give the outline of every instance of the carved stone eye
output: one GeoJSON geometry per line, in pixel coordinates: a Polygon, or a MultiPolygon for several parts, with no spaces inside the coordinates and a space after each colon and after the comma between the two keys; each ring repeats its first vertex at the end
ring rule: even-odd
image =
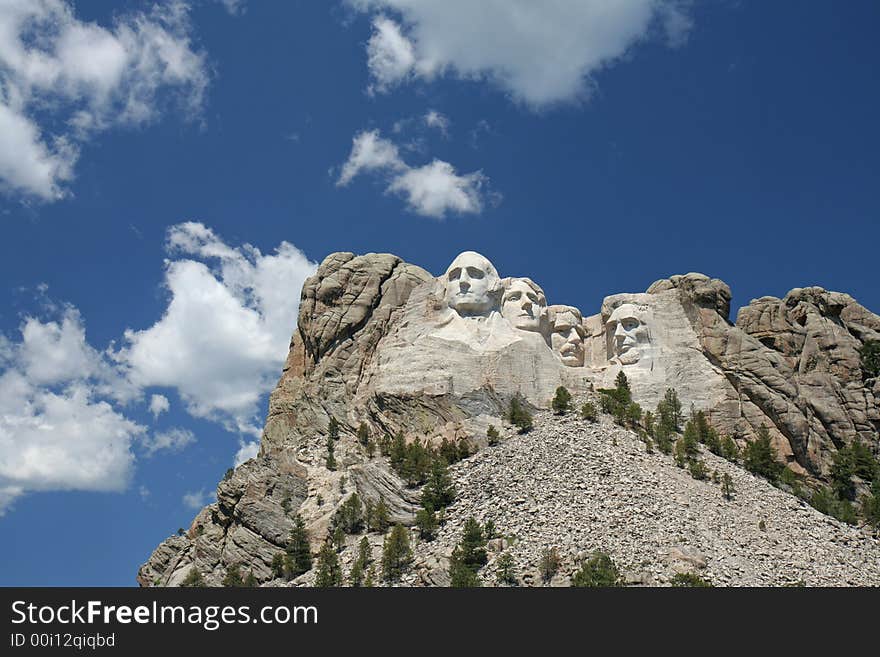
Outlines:
{"type": "Polygon", "coordinates": [[[449,281],[453,281],[459,279],[461,275],[461,268],[456,268],[452,270],[451,270],[448,275],[448,279],[449,281]]]}
{"type": "Polygon", "coordinates": [[[485,273],[482,270],[475,267],[467,267],[467,272],[470,278],[477,279],[481,279],[485,277],[485,273]]]}

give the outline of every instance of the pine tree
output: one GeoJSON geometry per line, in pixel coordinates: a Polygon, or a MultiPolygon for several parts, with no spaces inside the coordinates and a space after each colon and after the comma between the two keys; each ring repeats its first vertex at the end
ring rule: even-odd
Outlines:
{"type": "Polygon", "coordinates": [[[596,551],[586,560],[582,564],[581,568],[572,575],[571,582],[572,587],[611,587],[619,585],[620,573],[610,556],[600,551],[596,551]]]}
{"type": "Polygon", "coordinates": [[[441,459],[437,458],[433,461],[427,481],[423,489],[421,499],[422,504],[426,509],[429,505],[432,509],[441,509],[450,505],[455,498],[456,492],[449,474],[447,464],[441,459]]]}
{"type": "Polygon", "coordinates": [[[678,432],[682,421],[682,408],[676,391],[672,388],[668,388],[663,399],[658,405],[657,410],[657,414],[660,418],[661,423],[665,425],[671,432],[678,432]]]}
{"type": "Polygon", "coordinates": [[[464,563],[462,556],[460,547],[456,547],[450,560],[449,574],[450,576],[450,586],[454,588],[469,588],[481,586],[481,581],[476,571],[464,563]]]}
{"type": "Polygon", "coordinates": [[[493,520],[489,518],[486,522],[483,527],[483,535],[487,541],[497,537],[497,531],[493,520]]]}
{"type": "Polygon", "coordinates": [[[399,431],[395,436],[392,442],[389,454],[392,466],[396,469],[402,465],[407,455],[406,442],[402,431],[399,431]]]}
{"type": "Polygon", "coordinates": [[[592,422],[596,422],[598,418],[598,414],[595,405],[591,402],[587,402],[582,405],[581,410],[581,417],[585,420],[592,422]]]}
{"type": "Polygon", "coordinates": [[[687,453],[683,437],[676,441],[674,449],[674,456],[676,464],[679,468],[684,468],[687,463],[687,453]]]}
{"type": "Polygon", "coordinates": [[[397,581],[402,574],[412,561],[412,551],[410,546],[409,531],[402,525],[396,524],[386,537],[383,546],[383,557],[382,561],[383,577],[387,581],[397,581]]]}
{"type": "Polygon", "coordinates": [[[698,430],[694,422],[690,421],[686,424],[683,436],[683,441],[685,454],[690,459],[696,457],[699,452],[698,444],[699,442],[699,435],[698,430]]]}
{"type": "Polygon", "coordinates": [[[358,428],[357,432],[357,436],[358,442],[362,445],[366,447],[370,440],[369,430],[365,422],[361,422],[358,428]]]}
{"type": "Polygon", "coordinates": [[[331,471],[335,471],[337,467],[335,456],[335,449],[334,442],[332,438],[328,437],[327,446],[327,455],[325,463],[326,468],[331,471]]]}
{"type": "Polygon", "coordinates": [[[532,416],[522,405],[518,397],[513,397],[510,402],[508,413],[508,421],[519,428],[519,433],[525,433],[532,429],[533,425],[532,416]]]}
{"type": "Polygon", "coordinates": [[[319,551],[317,569],[317,574],[315,584],[318,587],[334,587],[342,585],[342,572],[337,553],[330,540],[326,540],[319,551]]]}
{"type": "Polygon", "coordinates": [[[632,402],[626,406],[626,420],[630,427],[634,428],[638,426],[642,417],[642,410],[640,405],[636,402],[632,402]]]}
{"type": "Polygon", "coordinates": [[[415,523],[419,530],[419,537],[429,541],[435,538],[438,527],[438,523],[436,515],[432,506],[429,505],[421,509],[416,514],[415,523]]]}
{"type": "Polygon", "coordinates": [[[631,399],[631,389],[629,385],[628,380],[624,372],[621,370],[617,375],[615,381],[615,387],[620,395],[619,399],[623,402],[629,402],[631,399]]]}
{"type": "Polygon", "coordinates": [[[244,586],[238,563],[228,566],[227,572],[222,581],[222,586],[227,587],[240,587],[244,586]]]}
{"type": "Polygon", "coordinates": [[[747,444],[744,456],[744,465],[746,469],[753,473],[766,478],[772,482],[776,480],[783,467],[776,459],[776,452],[772,445],[769,431],[766,426],[762,424],[759,429],[757,438],[747,444]]]}
{"type": "Polygon", "coordinates": [[[301,516],[297,514],[294,519],[294,526],[290,533],[290,540],[286,549],[287,557],[287,573],[288,579],[292,579],[308,571],[312,568],[312,557],[310,549],[308,532],[301,516]]]}
{"type": "Polygon", "coordinates": [[[258,587],[259,583],[253,572],[252,568],[248,573],[247,577],[246,577],[243,586],[250,588],[258,587]]]}
{"type": "Polygon", "coordinates": [[[657,442],[658,449],[665,454],[670,454],[672,450],[672,442],[671,431],[666,425],[661,422],[655,429],[655,435],[657,442]]]}
{"type": "Polygon", "coordinates": [[[328,426],[328,437],[334,441],[339,439],[340,424],[335,417],[331,417],[328,426]]]}
{"type": "Polygon", "coordinates": [[[388,529],[390,521],[389,518],[389,511],[386,503],[383,497],[380,496],[379,502],[374,506],[371,520],[373,522],[368,526],[369,530],[383,533],[388,529]]]}
{"type": "Polygon", "coordinates": [[[351,587],[355,588],[363,586],[364,576],[365,576],[364,569],[360,561],[356,560],[352,565],[349,575],[348,582],[351,587]]]}
{"type": "Polygon", "coordinates": [[[367,570],[363,585],[364,588],[371,588],[375,586],[375,571],[373,565],[370,565],[367,570]]]}
{"type": "Polygon", "coordinates": [[[517,584],[514,561],[512,557],[508,552],[504,552],[498,559],[496,563],[496,579],[499,584],[512,586],[517,584]]]}
{"type": "Polygon", "coordinates": [[[866,378],[872,378],[880,376],[880,340],[867,340],[859,349],[861,366],[865,374],[866,378]]]}
{"type": "Polygon", "coordinates": [[[877,477],[873,482],[871,489],[871,494],[866,496],[863,500],[862,507],[862,513],[867,523],[876,529],[880,529],[880,477],[877,477]]]}
{"type": "Polygon", "coordinates": [[[644,427],[646,432],[650,437],[654,438],[655,418],[654,414],[650,411],[647,411],[644,416],[644,427]]]}
{"type": "Polygon", "coordinates": [[[470,568],[475,571],[487,563],[487,557],[485,546],[487,541],[484,535],[483,529],[472,515],[465,523],[463,531],[463,536],[460,545],[462,561],[466,567],[470,568]]]}
{"type": "Polygon", "coordinates": [[[372,552],[372,548],[369,540],[365,535],[361,540],[358,546],[358,560],[362,562],[365,566],[373,562],[372,552]]]}
{"type": "Polygon", "coordinates": [[[352,534],[360,533],[364,526],[364,519],[363,506],[357,493],[352,493],[340,507],[334,516],[333,522],[335,526],[339,526],[345,533],[352,534]]]}
{"type": "Polygon", "coordinates": [[[731,476],[727,473],[724,473],[722,480],[722,494],[727,501],[731,500],[735,490],[731,476]]]}
{"type": "Polygon", "coordinates": [[[545,584],[549,583],[558,571],[561,564],[561,560],[556,546],[543,551],[539,566],[539,570],[542,580],[545,584]]]}
{"type": "Polygon", "coordinates": [[[493,446],[497,445],[500,441],[500,434],[494,425],[489,425],[487,432],[487,441],[489,446],[493,446]]]}
{"type": "Polygon", "coordinates": [[[739,458],[739,449],[733,438],[728,435],[723,438],[721,442],[721,456],[727,460],[733,462],[737,462],[739,458]]]}
{"type": "Polygon", "coordinates": [[[570,410],[571,396],[570,392],[563,386],[559,386],[556,390],[555,395],[552,401],[552,408],[557,414],[561,415],[570,410]]]}
{"type": "Polygon", "coordinates": [[[202,587],[206,586],[204,578],[194,565],[189,571],[187,575],[181,583],[181,587],[202,587]]]}
{"type": "Polygon", "coordinates": [[[852,500],[855,496],[855,486],[852,478],[855,473],[855,469],[853,460],[848,449],[842,448],[835,454],[830,472],[833,488],[837,496],[842,499],[852,500]]]}
{"type": "Polygon", "coordinates": [[[279,552],[274,555],[271,564],[272,574],[273,578],[280,578],[284,577],[285,571],[285,552],[279,552]]]}

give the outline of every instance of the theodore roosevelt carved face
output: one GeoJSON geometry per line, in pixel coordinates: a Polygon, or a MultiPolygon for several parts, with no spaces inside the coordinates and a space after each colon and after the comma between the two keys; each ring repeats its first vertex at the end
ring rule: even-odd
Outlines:
{"type": "Polygon", "coordinates": [[[635,304],[622,304],[613,311],[606,323],[606,334],[610,337],[611,357],[617,359],[623,364],[632,364],[639,361],[643,351],[650,345],[651,339],[649,327],[649,312],[647,307],[635,304]]]}
{"type": "Polygon", "coordinates": [[[547,306],[545,294],[541,288],[528,278],[505,279],[505,289],[502,300],[502,315],[513,327],[521,330],[533,332],[546,333],[549,326],[547,314],[547,306]]]}
{"type": "Polygon", "coordinates": [[[584,340],[586,332],[582,324],[582,315],[576,307],[559,305],[550,307],[553,324],[551,339],[552,347],[560,357],[564,365],[571,367],[580,367],[584,365],[585,354],[584,349],[584,340]]]}
{"type": "Polygon", "coordinates": [[[473,316],[485,316],[498,306],[500,294],[502,290],[500,278],[491,262],[479,253],[467,251],[457,256],[448,269],[445,275],[446,297],[448,306],[464,317],[473,316]]]}

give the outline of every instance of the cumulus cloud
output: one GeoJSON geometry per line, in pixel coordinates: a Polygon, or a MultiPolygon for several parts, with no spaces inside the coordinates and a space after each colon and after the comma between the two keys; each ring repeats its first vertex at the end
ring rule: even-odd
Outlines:
{"type": "Polygon", "coordinates": [[[683,43],[692,25],[688,12],[690,0],[556,0],[538,3],[531,0],[443,0],[347,0],[348,4],[361,11],[374,13],[372,35],[367,44],[367,61],[372,80],[370,91],[382,92],[413,79],[429,80],[439,75],[450,74],[460,78],[486,80],[506,91],[518,100],[536,108],[586,97],[593,83],[592,76],[621,57],[638,42],[657,33],[666,35],[667,42],[674,46],[683,43]]]}
{"type": "Polygon", "coordinates": [[[210,503],[215,499],[214,494],[205,489],[202,489],[197,491],[188,492],[183,495],[182,500],[183,504],[188,508],[198,510],[210,503]]]}
{"type": "Polygon", "coordinates": [[[403,34],[399,25],[395,22],[383,16],[379,16],[373,20],[374,31],[367,44],[368,66],[374,81],[369,88],[370,92],[379,91],[386,91],[391,87],[396,85],[411,75],[416,64],[416,58],[413,45],[403,34]]]}
{"type": "Polygon", "coordinates": [[[451,122],[445,115],[435,110],[430,110],[424,115],[423,120],[426,126],[438,129],[444,136],[448,136],[448,133],[451,122]]]}
{"type": "Polygon", "coordinates": [[[160,386],[176,388],[191,415],[220,421],[231,430],[259,436],[258,401],[275,384],[287,353],[290,337],[295,326],[302,284],[317,266],[292,244],[283,241],[273,254],[262,254],[259,249],[248,244],[238,247],[229,246],[202,223],[188,222],[170,228],[166,246],[173,259],[166,261],[165,283],[170,300],[162,318],[148,329],[125,331],[125,345],[115,356],[128,367],[130,379],[139,387],[160,386]]]}
{"type": "Polygon", "coordinates": [[[192,432],[188,430],[179,428],[174,428],[167,431],[159,432],[143,439],[142,444],[147,456],[151,456],[160,451],[165,450],[171,452],[178,452],[182,450],[187,446],[195,442],[196,438],[192,432]]]}
{"type": "Polygon", "coordinates": [[[170,408],[170,402],[164,395],[158,394],[152,394],[150,402],[149,409],[155,421],[163,412],[167,412],[170,408]]]}
{"type": "Polygon", "coordinates": [[[411,211],[424,216],[443,218],[449,212],[461,214],[482,212],[483,206],[483,187],[489,180],[480,172],[459,175],[450,163],[436,159],[426,165],[413,167],[404,162],[396,145],[381,136],[379,130],[360,132],[354,136],[350,155],[342,167],[337,186],[346,186],[361,172],[376,172],[384,176],[387,182],[386,191],[403,197],[411,211]]]}
{"type": "Polygon", "coordinates": [[[259,441],[241,441],[239,450],[237,452],[234,459],[234,467],[237,467],[246,461],[257,456],[259,449],[259,441]]]}
{"type": "Polygon", "coordinates": [[[277,381],[295,325],[302,283],[317,267],[292,245],[284,241],[273,253],[264,255],[252,245],[230,246],[203,224],[191,222],[173,226],[168,233],[165,283],[170,295],[168,306],[156,324],[141,331],[127,330],[123,347],[99,351],[88,343],[84,320],[74,307],[51,303],[41,285],[37,301],[48,317],[27,316],[22,321],[17,340],[0,334],[0,516],[21,496],[29,492],[58,490],[119,491],[128,487],[135,466],[135,446],[148,458],[160,451],[178,452],[196,441],[192,432],[180,427],[150,435],[146,428],[126,415],[131,404],[142,404],[156,418],[171,406],[165,395],[152,394],[144,404],[144,394],[153,384],[175,388],[192,415],[218,421],[239,437],[235,466],[255,455],[258,449],[258,403],[277,381]]]}
{"type": "Polygon", "coordinates": [[[0,189],[44,201],[54,201],[66,195],[64,184],[72,179],[80,145],[98,132],[111,128],[141,126],[156,119],[172,97],[187,115],[199,113],[209,78],[205,58],[191,43],[187,6],[178,0],[156,5],[147,13],[133,13],[117,17],[110,27],[80,20],[67,0],[3,0],[0,4],[0,189]]]}
{"type": "Polygon", "coordinates": [[[20,330],[22,339],[16,343],[4,338],[0,375],[0,515],[19,496],[31,491],[66,490],[102,491],[121,491],[128,485],[133,467],[132,441],[145,433],[146,429],[123,415],[115,406],[121,399],[131,397],[131,388],[108,358],[88,345],[79,312],[68,306],[59,321],[45,321],[32,317],[26,318],[20,330]],[[113,388],[117,385],[125,390],[121,393],[113,388]]]}

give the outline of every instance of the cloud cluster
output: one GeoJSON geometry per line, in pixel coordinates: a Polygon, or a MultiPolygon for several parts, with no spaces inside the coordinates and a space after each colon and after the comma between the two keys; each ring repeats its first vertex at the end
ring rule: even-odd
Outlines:
{"type": "Polygon", "coordinates": [[[0,343],[3,356],[0,360],[0,516],[15,498],[28,491],[61,490],[118,491],[126,488],[131,475],[134,458],[131,444],[147,430],[117,410],[117,405],[135,394],[120,370],[87,343],[83,324],[77,310],[67,307],[59,321],[43,321],[31,316],[21,326],[21,341],[14,343],[5,338],[0,343]]]}
{"type": "Polygon", "coordinates": [[[192,47],[187,5],[177,0],[156,5],[147,13],[135,13],[118,17],[110,28],[78,19],[67,0],[3,0],[0,4],[0,189],[49,202],[65,195],[64,183],[71,180],[81,144],[96,133],[114,127],[143,126],[156,118],[169,98],[173,98],[187,115],[199,113],[209,76],[204,55],[192,47]]]}
{"type": "Polygon", "coordinates": [[[148,329],[126,331],[122,348],[99,351],[88,343],[83,320],[76,308],[43,303],[56,318],[25,317],[17,341],[0,334],[0,516],[18,496],[33,490],[123,491],[131,480],[137,453],[146,456],[183,450],[197,439],[192,432],[178,427],[151,432],[129,416],[139,404],[156,420],[171,407],[167,396],[156,393],[146,395],[152,385],[175,389],[192,415],[216,420],[240,436],[235,465],[256,454],[258,434],[258,402],[277,380],[296,321],[301,284],[317,267],[292,245],[284,242],[270,255],[251,246],[231,247],[203,224],[191,222],[169,228],[165,282],[170,301],[161,318],[148,329]]]}
{"type": "Polygon", "coordinates": [[[692,25],[688,12],[689,0],[554,0],[538,3],[531,0],[443,0],[345,0],[356,10],[373,13],[373,32],[367,44],[367,61],[372,80],[370,92],[384,92],[414,79],[430,80],[440,75],[449,74],[465,79],[487,80],[511,94],[515,99],[536,108],[587,97],[592,83],[591,76],[621,57],[636,43],[655,34],[664,35],[669,45],[678,46],[684,42],[692,25]]]}
{"type": "Polygon", "coordinates": [[[188,222],[170,228],[167,241],[169,254],[178,258],[166,261],[164,282],[170,299],[163,316],[148,329],[125,331],[125,344],[115,357],[129,368],[128,376],[137,387],[159,386],[175,388],[185,402],[188,412],[194,416],[221,421],[231,430],[259,436],[258,401],[277,381],[296,321],[302,284],[317,266],[292,244],[283,241],[273,254],[263,254],[249,243],[234,249],[201,223],[188,222]]]}
{"type": "Polygon", "coordinates": [[[396,145],[389,140],[381,137],[379,130],[361,131],[355,135],[350,155],[343,165],[337,182],[337,186],[345,186],[362,172],[375,172],[385,177],[387,184],[386,191],[400,195],[405,199],[410,210],[425,217],[444,218],[448,212],[461,214],[481,212],[484,204],[484,187],[488,180],[480,171],[459,175],[450,163],[438,159],[419,167],[412,167],[403,160],[396,145]]]}

